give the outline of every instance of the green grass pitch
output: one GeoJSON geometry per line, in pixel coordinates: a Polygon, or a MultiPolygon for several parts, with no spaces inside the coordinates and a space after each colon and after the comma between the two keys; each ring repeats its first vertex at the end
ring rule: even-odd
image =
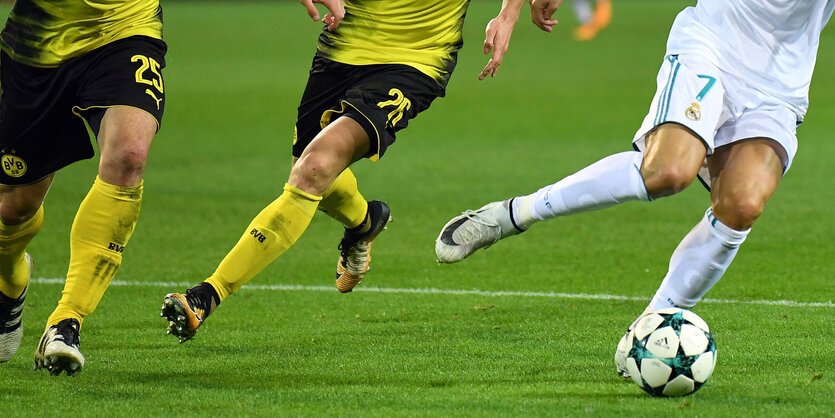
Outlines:
{"type": "Polygon", "coordinates": [[[640,313],[665,273],[670,253],[707,208],[708,195],[697,183],[681,195],[649,204],[636,203],[545,223],[456,265],[437,265],[432,244],[441,226],[459,211],[538,189],[610,153],[630,149],[631,138],[649,107],[669,28],[677,11],[694,1],[616,1],[613,25],[592,42],[577,43],[570,36],[575,25],[568,1],[559,13],[562,23],[551,35],[536,30],[524,12],[498,77],[480,82],[475,78],[487,60],[481,53],[484,25],[498,12],[500,1],[473,1],[465,28],[465,44],[446,96],[413,121],[380,163],[362,161],[354,167],[366,198],[387,200],[395,220],[375,244],[373,269],[355,293],[342,295],[332,286],[341,226],[320,213],[298,244],[222,305],[191,342],[180,345],[164,332],[167,323],[158,314],[163,294],[198,282],[210,273],[256,213],[279,194],[288,172],[295,113],[321,26],[310,21],[298,2],[164,2],[168,66],[164,71],[168,104],[162,131],[156,139],[147,172],[142,215],[118,277],[82,330],[82,350],[88,362],[77,379],[32,371],[32,356],[46,318],[59,298],[68,258],[68,234],[75,210],[94,179],[96,161],[81,162],[60,172],[47,199],[45,228],[29,247],[37,265],[24,312],[25,337],[18,355],[0,367],[0,406],[10,416],[292,415],[297,416],[831,416],[835,410],[835,308],[832,304],[835,287],[833,125],[835,110],[835,29],[824,31],[806,122],[799,129],[800,149],[793,166],[726,275],[696,310],[714,329],[719,362],[709,383],[691,398],[654,399],[614,373],[613,351],[625,327],[640,313]]]}

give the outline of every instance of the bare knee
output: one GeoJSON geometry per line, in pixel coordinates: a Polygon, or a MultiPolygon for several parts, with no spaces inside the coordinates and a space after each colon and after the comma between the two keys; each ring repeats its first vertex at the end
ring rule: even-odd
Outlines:
{"type": "Polygon", "coordinates": [[[766,202],[762,199],[756,196],[721,196],[713,202],[713,210],[714,214],[722,223],[735,230],[746,230],[752,227],[755,222],[763,213],[766,202]]]}
{"type": "Polygon", "coordinates": [[[127,146],[121,147],[117,154],[115,157],[115,162],[118,170],[125,173],[140,173],[144,172],[145,166],[147,161],[149,149],[143,144],[138,144],[134,142],[127,146]]]}
{"type": "Polygon", "coordinates": [[[99,169],[99,175],[105,182],[119,186],[127,187],[139,184],[144,173],[150,147],[158,126],[156,120],[144,111],[129,107],[115,107],[107,110],[103,119],[98,139],[101,153],[101,159],[99,169]]]}
{"type": "Polygon", "coordinates": [[[5,200],[0,201],[0,220],[5,225],[18,225],[25,222],[33,217],[37,212],[40,207],[40,204],[28,204],[28,202],[9,202],[5,200]]]}
{"type": "Polygon", "coordinates": [[[113,184],[120,186],[132,186],[138,184],[142,177],[145,169],[149,152],[149,142],[127,136],[122,138],[117,138],[107,151],[102,153],[99,173],[101,178],[107,182],[113,184]]]}
{"type": "Polygon", "coordinates": [[[341,170],[334,166],[330,159],[323,155],[318,153],[305,153],[294,165],[291,172],[289,182],[292,185],[306,192],[319,196],[321,196],[341,170]]]}
{"type": "Polygon", "coordinates": [[[695,174],[692,169],[676,164],[670,164],[663,166],[659,166],[645,165],[641,167],[641,173],[650,196],[657,198],[672,195],[680,192],[687,188],[695,178],[695,174]]]}
{"type": "Polygon", "coordinates": [[[125,149],[121,155],[120,165],[126,173],[135,173],[141,176],[144,172],[149,154],[149,146],[145,143],[137,143],[135,142],[125,149]]]}
{"type": "Polygon", "coordinates": [[[348,117],[340,117],[321,131],[305,149],[292,168],[288,183],[304,191],[318,196],[322,195],[341,172],[368,152],[370,145],[369,137],[360,124],[348,117]]]}
{"type": "Polygon", "coordinates": [[[54,178],[54,174],[50,174],[43,179],[35,183],[21,186],[10,186],[0,185],[0,221],[6,225],[18,225],[32,218],[38,212],[51,185],[54,178]]]}

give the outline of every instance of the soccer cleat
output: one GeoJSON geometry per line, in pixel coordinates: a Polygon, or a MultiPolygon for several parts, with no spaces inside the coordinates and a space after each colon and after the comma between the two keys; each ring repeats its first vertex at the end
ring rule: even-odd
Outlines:
{"type": "Polygon", "coordinates": [[[586,24],[575,28],[574,33],[574,38],[579,41],[589,41],[595,38],[601,29],[593,22],[590,22],[586,24]]]}
{"type": "Polygon", "coordinates": [[[69,318],[61,321],[57,324],[48,327],[42,337],[35,355],[35,370],[47,369],[51,375],[57,376],[64,372],[69,376],[76,375],[82,371],[85,360],[79,349],[80,341],[79,333],[80,323],[76,318],[69,318]]]}
{"type": "Polygon", "coordinates": [[[21,322],[22,311],[24,306],[24,302],[28,286],[23,293],[16,299],[9,298],[0,292],[0,363],[10,360],[16,352],[21,342],[23,333],[23,328],[21,322]]]}
{"type": "Polygon", "coordinates": [[[337,265],[336,280],[336,288],[343,293],[351,292],[355,286],[359,284],[370,268],[371,257],[370,253],[373,242],[379,233],[383,231],[391,220],[390,209],[386,203],[381,201],[368,201],[368,218],[371,225],[365,233],[358,233],[346,228],[342,239],[338,247],[341,252],[337,265]]]}
{"type": "Polygon", "coordinates": [[[596,5],[592,21],[596,24],[599,30],[606,28],[611,22],[613,13],[612,8],[611,0],[599,0],[596,5]]]}
{"type": "Polygon", "coordinates": [[[462,260],[477,250],[483,248],[487,248],[502,239],[526,231],[512,220],[511,212],[514,198],[503,201],[492,202],[475,211],[469,210],[449,221],[442,229],[436,241],[435,250],[439,263],[454,263],[462,260]]]}
{"type": "Polygon", "coordinates": [[[178,337],[179,344],[192,339],[203,322],[213,311],[220,302],[216,292],[209,283],[203,282],[185,291],[185,295],[177,293],[169,293],[164,298],[160,315],[170,322],[166,333],[178,337]]]}
{"type": "MultiPolygon", "coordinates": [[[[14,355],[18,349],[22,339],[23,333],[23,328],[21,320],[25,297],[28,289],[28,284],[23,292],[18,298],[14,299],[8,297],[0,292],[0,363],[10,360],[14,355]]],[[[33,267],[33,261],[29,253],[25,253],[25,260],[29,268],[29,280],[31,278],[33,267]]]]}

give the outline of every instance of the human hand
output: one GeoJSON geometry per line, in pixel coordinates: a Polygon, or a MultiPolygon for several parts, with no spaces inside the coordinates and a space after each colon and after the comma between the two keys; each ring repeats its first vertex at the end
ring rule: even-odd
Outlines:
{"type": "Polygon", "coordinates": [[[492,53],[491,57],[487,64],[477,78],[482,81],[489,73],[491,78],[494,77],[500,66],[504,55],[508,51],[510,39],[516,22],[516,19],[506,19],[500,15],[489,22],[485,31],[486,36],[483,47],[483,53],[488,54],[492,53]]]}
{"type": "Polygon", "coordinates": [[[318,21],[321,18],[319,12],[314,3],[322,4],[327,8],[330,13],[326,14],[322,21],[322,22],[326,24],[329,31],[333,31],[338,27],[339,23],[345,16],[345,10],[342,0],[299,0],[302,5],[306,8],[309,15],[314,21],[318,21]]]}
{"type": "Polygon", "coordinates": [[[563,2],[563,0],[530,0],[532,22],[542,30],[550,33],[558,22],[556,19],[553,19],[553,15],[563,2]]]}

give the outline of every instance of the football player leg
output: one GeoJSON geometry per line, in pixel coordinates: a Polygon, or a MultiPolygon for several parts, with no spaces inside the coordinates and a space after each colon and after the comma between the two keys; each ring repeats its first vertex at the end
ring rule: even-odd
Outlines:
{"type": "Polygon", "coordinates": [[[22,339],[23,331],[21,320],[28,283],[31,277],[32,261],[26,251],[27,244],[40,232],[44,217],[43,200],[52,182],[54,176],[50,175],[44,179],[34,184],[22,186],[0,186],[0,362],[8,361],[16,352],[22,339]]]}
{"type": "Polygon", "coordinates": [[[345,229],[342,239],[339,244],[340,256],[337,263],[336,276],[336,288],[343,293],[351,292],[355,286],[359,284],[370,268],[370,250],[376,237],[386,226],[390,219],[390,210],[387,204],[381,201],[366,201],[358,189],[356,179],[350,169],[346,168],[323,194],[323,198],[319,205],[319,209],[343,224],[345,229]]]}
{"type": "Polygon", "coordinates": [[[692,308],[722,276],[732,261],[755,221],[762,213],[766,204],[778,186],[783,173],[785,153],[778,143],[769,139],[757,138],[737,142],[718,148],[708,160],[711,176],[711,206],[702,219],[681,242],[672,255],[668,272],[647,310],[655,310],[670,307],[692,308]]]}
{"type": "Polygon", "coordinates": [[[110,108],[105,111],[97,139],[101,154],[98,175],[92,187],[78,209],[70,234],[70,263],[62,296],[57,307],[47,321],[46,329],[35,355],[35,368],[46,368],[55,376],[66,370],[68,375],[79,373],[84,366],[84,358],[79,349],[78,333],[85,317],[93,312],[120,266],[123,252],[134,229],[138,218],[143,190],[142,178],[150,146],[158,127],[156,119],[145,111],[132,107],[120,106],[110,108]]]}
{"type": "Polygon", "coordinates": [[[486,248],[503,238],[521,233],[537,222],[561,216],[602,209],[625,202],[636,200],[647,201],[676,193],[687,187],[696,177],[707,152],[704,144],[691,130],[679,124],[667,123],[659,126],[647,135],[645,153],[634,151],[618,153],[607,157],[569,176],[530,195],[517,197],[501,202],[493,202],[475,211],[467,211],[451,220],[445,225],[436,241],[436,254],[440,262],[451,263],[459,261],[481,248],[486,248]]]}
{"type": "Polygon", "coordinates": [[[342,224],[348,229],[355,228],[361,224],[365,219],[367,214],[367,202],[360,192],[358,186],[357,180],[350,168],[346,168],[323,193],[318,209],[342,224]]]}
{"type": "MultiPolygon", "coordinates": [[[[378,201],[366,202],[358,190],[356,179],[349,168],[345,168],[323,192],[323,198],[319,205],[320,209],[342,222],[345,227],[343,238],[339,244],[340,256],[338,260],[335,283],[338,290],[344,293],[350,292],[364,277],[369,268],[371,247],[376,236],[384,229],[390,218],[390,210],[384,202],[378,201]]],[[[345,119],[351,131],[346,130],[342,135],[347,135],[360,140],[353,148],[352,163],[367,155],[371,145],[368,134],[361,125],[349,117],[340,117],[337,121],[345,119]]],[[[304,160],[308,149],[316,144],[324,130],[305,150],[299,160],[304,160]]],[[[300,174],[311,171],[301,169],[300,174]]]]}
{"type": "Polygon", "coordinates": [[[351,164],[364,156],[369,151],[369,138],[360,124],[347,117],[341,117],[323,129],[305,149],[293,167],[283,193],[254,218],[240,239],[221,262],[215,272],[207,279],[183,294],[171,293],[164,298],[162,316],[169,320],[169,333],[176,336],[183,342],[192,339],[198,328],[220,303],[246,283],[295,243],[307,228],[325,192],[339,175],[351,164]]]}
{"type": "MultiPolygon", "coordinates": [[[[722,276],[731,263],[755,221],[762,213],[766,203],[776,190],[783,172],[785,152],[775,141],[764,139],[753,139],[734,143],[717,149],[708,160],[711,176],[711,205],[700,222],[686,235],[672,255],[668,272],[644,313],[671,307],[692,308],[722,276]]],[[[628,332],[621,340],[616,351],[615,360],[617,372],[628,377],[625,354],[629,347],[623,346],[628,338],[628,332]]]]}

